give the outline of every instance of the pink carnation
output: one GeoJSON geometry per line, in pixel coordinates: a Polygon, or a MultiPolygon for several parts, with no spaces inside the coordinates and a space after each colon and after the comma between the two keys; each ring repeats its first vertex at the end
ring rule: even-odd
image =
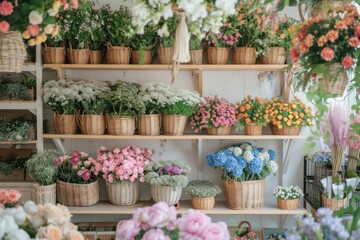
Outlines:
{"type": "Polygon", "coordinates": [[[10,29],[10,25],[7,21],[3,20],[5,21],[0,21],[0,33],[5,33],[9,31],[10,29]]]}
{"type": "Polygon", "coordinates": [[[19,201],[21,196],[20,192],[14,189],[10,189],[12,190],[9,190],[5,200],[5,203],[13,204],[18,202],[19,201]]]}
{"type": "Polygon", "coordinates": [[[4,2],[3,0],[1,4],[0,2],[0,14],[4,16],[10,16],[13,11],[13,7],[12,3],[11,3],[6,0],[4,2]]]}
{"type": "Polygon", "coordinates": [[[27,30],[30,35],[30,36],[34,37],[38,35],[40,31],[40,27],[38,25],[34,25],[30,24],[29,26],[28,24],[27,30]]]}

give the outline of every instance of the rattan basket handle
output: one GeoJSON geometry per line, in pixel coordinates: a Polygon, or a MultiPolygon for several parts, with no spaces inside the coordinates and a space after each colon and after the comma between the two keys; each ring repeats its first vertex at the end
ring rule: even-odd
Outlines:
{"type": "Polygon", "coordinates": [[[251,225],[248,221],[243,221],[239,223],[238,228],[239,229],[243,226],[241,225],[247,224],[248,226],[248,232],[252,232],[251,225]]]}

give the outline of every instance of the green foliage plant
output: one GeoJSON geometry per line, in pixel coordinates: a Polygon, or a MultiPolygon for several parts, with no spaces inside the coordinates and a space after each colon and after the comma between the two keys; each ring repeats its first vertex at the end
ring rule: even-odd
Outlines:
{"type": "Polygon", "coordinates": [[[199,50],[203,50],[203,39],[200,39],[193,35],[194,36],[191,36],[189,44],[190,44],[190,50],[195,51],[199,50]]]}
{"type": "Polygon", "coordinates": [[[33,77],[25,75],[22,75],[22,83],[26,88],[30,89],[34,89],[36,86],[36,79],[33,77]]]}
{"type": "Polygon", "coordinates": [[[131,43],[131,47],[133,51],[139,51],[140,57],[140,64],[143,64],[144,56],[144,51],[151,51],[155,48],[157,41],[157,34],[155,25],[151,23],[150,23],[145,27],[144,32],[142,35],[135,35],[132,40],[131,43]]]}
{"type": "Polygon", "coordinates": [[[178,23],[178,18],[175,14],[174,16],[170,18],[165,21],[160,22],[159,25],[162,25],[162,28],[158,30],[157,34],[161,37],[160,40],[160,47],[166,48],[169,47],[173,47],[175,42],[175,34],[178,23]]]}
{"type": "Polygon", "coordinates": [[[222,192],[219,186],[211,182],[207,181],[203,181],[195,180],[195,181],[188,182],[190,183],[185,187],[185,194],[191,196],[191,197],[204,198],[214,197],[222,192]]]}
{"type": "Polygon", "coordinates": [[[30,100],[30,96],[29,95],[25,90],[27,89],[22,83],[18,82],[14,82],[6,85],[6,92],[7,96],[11,99],[29,100],[30,100]]]}
{"type": "Polygon", "coordinates": [[[51,150],[44,150],[43,152],[39,152],[33,155],[26,163],[27,170],[30,176],[38,183],[43,186],[51,185],[51,184],[55,183],[56,180],[58,175],[58,166],[54,165],[54,161],[59,155],[58,151],[53,149],[49,149],[51,150]]]}

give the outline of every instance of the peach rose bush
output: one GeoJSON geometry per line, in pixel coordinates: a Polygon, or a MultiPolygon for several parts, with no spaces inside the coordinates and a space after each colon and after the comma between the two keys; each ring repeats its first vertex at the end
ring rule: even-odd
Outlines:
{"type": "Polygon", "coordinates": [[[117,240],[179,240],[188,240],[186,239],[199,240],[203,239],[210,240],[226,240],[230,239],[227,226],[224,222],[213,223],[210,217],[203,213],[202,212],[190,210],[179,218],[177,218],[176,210],[174,206],[169,206],[163,202],[159,202],[152,206],[138,209],[130,220],[120,222],[117,228],[116,235],[117,240]]]}

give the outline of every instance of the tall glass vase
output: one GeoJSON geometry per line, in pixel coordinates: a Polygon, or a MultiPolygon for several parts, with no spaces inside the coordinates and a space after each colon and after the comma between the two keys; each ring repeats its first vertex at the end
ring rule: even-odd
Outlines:
{"type": "Polygon", "coordinates": [[[360,149],[353,148],[349,148],[348,161],[347,170],[350,171],[355,171],[357,170],[357,166],[360,159],[359,160],[360,149]]]}

